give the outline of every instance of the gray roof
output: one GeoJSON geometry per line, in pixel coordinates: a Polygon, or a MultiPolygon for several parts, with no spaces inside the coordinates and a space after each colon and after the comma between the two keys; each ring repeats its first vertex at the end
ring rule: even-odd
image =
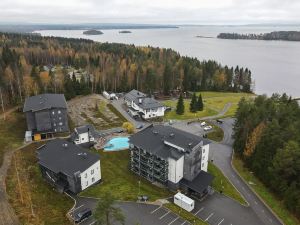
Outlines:
{"type": "Polygon", "coordinates": [[[197,177],[192,180],[194,181],[189,181],[185,179],[182,179],[180,182],[181,185],[186,186],[193,190],[194,191],[199,193],[203,193],[208,186],[210,186],[214,178],[214,176],[202,170],[197,176],[197,177]]]}
{"type": "Polygon", "coordinates": [[[39,164],[47,168],[56,173],[60,172],[68,176],[72,176],[78,171],[82,173],[84,171],[94,164],[99,160],[100,160],[100,156],[96,154],[83,149],[80,147],[74,144],[62,139],[56,139],[49,142],[38,150],[38,154],[39,164]]]}
{"type": "Polygon", "coordinates": [[[23,112],[32,111],[37,111],[45,109],[58,108],[67,108],[67,105],[66,100],[63,94],[39,94],[41,95],[32,96],[27,98],[24,105],[23,112]]]}
{"type": "Polygon", "coordinates": [[[75,128],[75,132],[78,132],[76,133],[80,134],[88,132],[91,132],[89,133],[94,134],[95,132],[94,126],[90,124],[86,124],[88,125],[85,125],[78,127],[75,128]]]}
{"type": "Polygon", "coordinates": [[[154,154],[166,160],[169,157],[176,159],[180,158],[181,156],[185,154],[184,152],[180,151],[173,147],[164,143],[166,141],[172,144],[184,149],[185,152],[191,151],[194,147],[202,142],[203,146],[210,143],[207,139],[203,139],[202,137],[174,128],[170,126],[156,125],[150,125],[150,126],[139,132],[133,135],[129,139],[129,143],[134,145],[152,154],[154,154]]]}
{"type": "Polygon", "coordinates": [[[153,98],[147,97],[146,94],[143,93],[134,89],[129,92],[130,93],[125,94],[124,98],[128,100],[133,101],[137,106],[138,104],[140,108],[145,109],[150,109],[154,108],[163,107],[163,105],[158,101],[153,98]],[[140,104],[139,99],[142,99],[142,101],[140,104]]]}

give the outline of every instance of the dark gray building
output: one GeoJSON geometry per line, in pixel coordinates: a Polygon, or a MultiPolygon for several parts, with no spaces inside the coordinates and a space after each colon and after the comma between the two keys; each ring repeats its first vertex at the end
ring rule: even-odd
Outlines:
{"type": "Polygon", "coordinates": [[[157,182],[167,186],[171,189],[175,190],[180,188],[187,192],[192,193],[200,197],[207,193],[207,190],[213,179],[213,176],[207,173],[209,146],[209,141],[200,137],[169,126],[157,125],[150,125],[150,126],[130,137],[129,139],[131,155],[131,170],[137,174],[145,178],[151,182],[157,182]]]}
{"type": "Polygon", "coordinates": [[[69,131],[68,123],[67,108],[67,104],[65,98],[63,94],[42,94],[36,96],[28,97],[25,101],[23,111],[26,115],[28,131],[32,131],[33,134],[43,134],[61,132],[65,132],[69,131]]]}
{"type": "Polygon", "coordinates": [[[89,152],[74,144],[66,141],[62,139],[55,139],[40,147],[37,152],[38,162],[43,178],[52,185],[56,187],[58,191],[62,192],[66,191],[70,191],[76,194],[90,186],[97,183],[101,180],[101,176],[100,159],[99,155],[89,152]]]}

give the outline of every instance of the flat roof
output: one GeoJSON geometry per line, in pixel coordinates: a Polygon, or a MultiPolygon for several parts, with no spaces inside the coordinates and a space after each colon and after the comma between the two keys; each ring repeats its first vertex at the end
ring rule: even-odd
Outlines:
{"type": "Polygon", "coordinates": [[[214,176],[202,170],[197,176],[197,177],[192,180],[194,181],[189,181],[185,179],[182,179],[180,182],[180,184],[185,186],[198,193],[203,193],[204,190],[209,186],[210,186],[214,178],[214,176]]]}
{"type": "Polygon", "coordinates": [[[190,204],[194,203],[194,200],[179,192],[174,196],[174,197],[181,200],[182,201],[183,201],[188,204],[190,204]]]}
{"type": "Polygon", "coordinates": [[[62,139],[56,139],[49,142],[40,148],[37,152],[38,154],[39,164],[43,166],[56,173],[60,172],[68,176],[73,176],[77,172],[81,173],[100,160],[100,156],[97,154],[88,151],[74,144],[62,139]]]}
{"type": "Polygon", "coordinates": [[[187,152],[193,149],[196,145],[200,144],[205,145],[210,143],[208,140],[196,135],[180,130],[170,126],[164,125],[151,125],[139,132],[133,135],[129,139],[129,143],[134,145],[152,154],[154,154],[161,158],[166,159],[170,157],[176,159],[180,158],[187,152]]]}

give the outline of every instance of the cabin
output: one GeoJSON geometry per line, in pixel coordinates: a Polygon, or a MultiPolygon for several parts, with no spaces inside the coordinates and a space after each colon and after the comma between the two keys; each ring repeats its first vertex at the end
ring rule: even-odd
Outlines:
{"type": "Polygon", "coordinates": [[[62,193],[66,191],[69,191],[75,194],[77,194],[82,191],[89,187],[98,183],[101,181],[101,174],[100,159],[99,155],[88,151],[82,148],[75,144],[62,139],[55,139],[40,147],[37,151],[38,164],[43,178],[50,184],[55,187],[58,191],[62,193]]]}
{"type": "Polygon", "coordinates": [[[98,136],[93,125],[88,124],[86,125],[85,125],[78,127],[75,128],[73,133],[71,135],[71,140],[74,144],[79,145],[86,147],[90,147],[94,145],[96,143],[96,139],[98,136]]]}

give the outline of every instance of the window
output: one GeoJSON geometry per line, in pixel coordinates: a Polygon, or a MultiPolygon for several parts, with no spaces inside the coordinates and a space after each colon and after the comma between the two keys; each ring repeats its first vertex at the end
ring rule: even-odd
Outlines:
{"type": "Polygon", "coordinates": [[[59,121],[60,120],[63,118],[59,117],[59,121]]]}
{"type": "Polygon", "coordinates": [[[204,163],[202,163],[202,169],[204,167],[204,163]]]}
{"type": "Polygon", "coordinates": [[[85,178],[87,178],[87,173],[85,173],[85,178]]]}
{"type": "Polygon", "coordinates": [[[61,114],[61,112],[62,111],[58,110],[58,114],[61,114]]]}
{"type": "Polygon", "coordinates": [[[93,184],[95,180],[95,179],[93,176],[92,181],[93,184]]]}
{"type": "Polygon", "coordinates": [[[91,172],[91,174],[94,174],[94,169],[92,169],[91,172]]]}
{"type": "Polygon", "coordinates": [[[55,113],[53,110],[52,112],[53,116],[55,113]]]}
{"type": "Polygon", "coordinates": [[[84,141],[84,138],[82,138],[82,141],[84,141]]]}
{"type": "Polygon", "coordinates": [[[64,124],[61,122],[59,122],[60,127],[62,125],[64,124]]]}
{"type": "Polygon", "coordinates": [[[56,123],[54,123],[54,126],[56,126],[56,123]]]}
{"type": "Polygon", "coordinates": [[[86,186],[88,186],[88,181],[86,181],[86,186]]]}
{"type": "Polygon", "coordinates": [[[203,156],[202,160],[205,160],[205,156],[203,156]]]}
{"type": "Polygon", "coordinates": [[[203,155],[205,153],[205,149],[203,149],[203,155]]]}

